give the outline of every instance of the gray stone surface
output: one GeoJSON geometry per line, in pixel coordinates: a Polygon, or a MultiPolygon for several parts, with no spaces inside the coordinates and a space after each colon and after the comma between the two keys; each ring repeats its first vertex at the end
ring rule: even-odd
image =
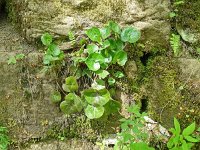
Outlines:
{"type": "Polygon", "coordinates": [[[27,148],[24,150],[100,150],[100,148],[94,145],[90,142],[88,142],[83,140],[79,140],[73,139],[75,140],[62,141],[64,142],[60,141],[55,141],[41,142],[37,144],[32,144],[27,148]]]}
{"type": "Polygon", "coordinates": [[[100,26],[105,23],[109,20],[114,20],[118,22],[123,26],[135,26],[142,31],[143,42],[144,42],[146,49],[150,49],[154,47],[168,47],[168,39],[170,32],[170,24],[168,20],[170,1],[168,0],[150,0],[146,1],[130,0],[119,0],[116,2],[112,0],[101,0],[103,1],[95,0],[62,0],[64,1],[56,0],[52,1],[40,0],[10,0],[11,2],[9,6],[12,8],[11,17],[14,21],[18,22],[23,30],[24,35],[30,42],[46,31],[51,33],[58,37],[62,36],[66,36],[69,30],[75,30],[77,34],[80,34],[82,30],[95,25],[100,26]]]}

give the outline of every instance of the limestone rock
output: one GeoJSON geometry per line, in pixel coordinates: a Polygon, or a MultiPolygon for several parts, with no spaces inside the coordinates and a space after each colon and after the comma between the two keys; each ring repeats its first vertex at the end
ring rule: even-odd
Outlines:
{"type": "Polygon", "coordinates": [[[148,68],[152,68],[149,71],[149,82],[146,88],[148,100],[148,111],[156,121],[160,121],[163,126],[168,128],[173,127],[173,118],[175,117],[181,121],[183,127],[185,127],[195,120],[198,125],[200,122],[200,113],[199,109],[200,105],[200,97],[199,93],[200,89],[200,63],[198,60],[194,59],[178,58],[180,59],[171,59],[164,57],[159,56],[153,59],[148,68]]]}
{"type": "Polygon", "coordinates": [[[128,78],[131,79],[135,79],[135,78],[137,74],[137,66],[135,61],[133,59],[132,61],[128,61],[125,66],[125,72],[128,78]]]}
{"type": "Polygon", "coordinates": [[[27,150],[98,150],[98,147],[97,147],[91,143],[83,140],[79,140],[74,139],[70,140],[61,142],[63,141],[55,141],[41,142],[37,144],[32,144],[27,148],[24,149],[27,150]]]}
{"type": "Polygon", "coordinates": [[[10,14],[11,19],[20,25],[24,35],[28,41],[32,41],[38,38],[45,32],[49,32],[57,37],[67,36],[65,35],[71,30],[73,30],[80,34],[82,30],[92,26],[101,26],[109,20],[115,20],[123,26],[135,26],[142,31],[142,41],[145,45],[146,50],[150,49],[154,47],[168,47],[168,39],[170,32],[170,25],[168,20],[167,20],[169,12],[170,0],[151,0],[147,1],[129,0],[120,0],[116,3],[115,1],[109,0],[101,0],[103,1],[95,0],[56,0],[52,1],[40,0],[10,0],[9,5],[11,11],[10,14]]]}

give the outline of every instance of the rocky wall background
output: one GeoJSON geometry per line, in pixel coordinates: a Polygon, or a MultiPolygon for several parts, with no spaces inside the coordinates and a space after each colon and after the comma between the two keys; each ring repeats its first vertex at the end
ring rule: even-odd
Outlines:
{"type": "MultiPolygon", "coordinates": [[[[58,107],[49,101],[50,94],[56,87],[56,78],[55,74],[44,76],[40,76],[43,49],[37,47],[40,43],[40,37],[44,32],[48,32],[54,35],[56,40],[58,40],[62,49],[74,48],[69,43],[67,35],[70,30],[75,31],[77,39],[82,35],[84,30],[92,26],[101,26],[109,20],[114,20],[122,26],[135,26],[142,31],[142,38],[136,48],[132,48],[128,50],[130,58],[124,69],[128,79],[123,83],[118,85],[119,89],[117,96],[121,98],[123,104],[133,103],[140,103],[142,110],[147,111],[151,117],[167,128],[172,127],[173,117],[175,116],[180,119],[184,126],[195,120],[199,126],[200,122],[200,112],[199,108],[200,104],[200,68],[199,55],[196,51],[199,39],[198,34],[199,17],[191,16],[189,20],[187,15],[182,10],[186,8],[192,11],[185,11],[190,15],[199,13],[198,9],[199,3],[188,2],[178,8],[179,15],[176,20],[170,19],[169,14],[173,7],[169,0],[97,0],[6,0],[7,16],[11,22],[10,24],[4,15],[0,14],[0,111],[0,122],[8,126],[14,146],[9,149],[25,149],[29,150],[40,149],[45,149],[54,150],[75,148],[89,149],[88,146],[92,149],[96,148],[92,142],[96,140],[96,135],[113,133],[117,130],[109,131],[105,131],[106,127],[109,123],[90,122],[80,115],[79,117],[73,116],[69,118],[63,116],[58,107]],[[190,27],[190,33],[195,34],[196,42],[185,41],[182,36],[182,53],[180,58],[174,58],[169,44],[171,32],[177,28],[174,22],[178,23],[185,32],[190,27]],[[25,53],[27,57],[23,62],[20,62],[15,65],[8,65],[7,60],[12,56],[19,53],[25,53]],[[69,139],[73,137],[84,139],[83,145],[78,145],[76,141],[58,142],[54,139],[59,139],[66,135],[69,139]],[[31,144],[29,143],[40,142],[37,144],[31,144]]],[[[0,0],[0,6],[4,1],[0,0]]]]}

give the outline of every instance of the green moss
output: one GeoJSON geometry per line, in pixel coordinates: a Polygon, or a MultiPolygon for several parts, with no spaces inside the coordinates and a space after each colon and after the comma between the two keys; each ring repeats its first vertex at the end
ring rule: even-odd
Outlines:
{"type": "Polygon", "coordinates": [[[148,107],[149,114],[156,120],[160,122],[166,127],[171,127],[173,122],[172,121],[174,116],[176,116],[178,112],[178,108],[180,103],[181,103],[181,98],[180,94],[177,89],[178,80],[177,77],[177,72],[176,61],[166,57],[161,56],[157,56],[150,61],[149,62],[147,66],[147,73],[146,75],[149,80],[147,80],[146,89],[149,104],[148,107]]]}
{"type": "Polygon", "coordinates": [[[178,8],[178,14],[177,18],[178,24],[182,25],[185,28],[190,28],[192,30],[196,30],[200,31],[200,8],[199,10],[200,5],[200,1],[194,0],[186,1],[188,0],[184,1],[184,4],[180,5],[176,8],[178,8]]]}

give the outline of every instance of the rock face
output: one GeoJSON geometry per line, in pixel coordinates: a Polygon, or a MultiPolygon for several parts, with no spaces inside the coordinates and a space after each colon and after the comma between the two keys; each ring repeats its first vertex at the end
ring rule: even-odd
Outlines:
{"type": "Polygon", "coordinates": [[[99,148],[94,146],[92,143],[85,141],[78,140],[74,140],[72,141],[66,141],[60,142],[62,141],[56,141],[42,142],[38,144],[33,144],[31,145],[27,148],[24,150],[99,150],[99,148]]]}
{"type": "Polygon", "coordinates": [[[170,31],[170,25],[167,20],[169,12],[170,0],[151,0],[147,1],[129,0],[118,0],[117,3],[112,0],[61,0],[63,1],[57,0],[52,1],[40,0],[9,0],[8,4],[11,11],[9,16],[12,20],[20,25],[24,35],[28,41],[32,41],[40,36],[43,32],[49,32],[59,37],[66,36],[69,30],[73,30],[77,33],[81,33],[81,30],[95,25],[100,26],[105,23],[109,20],[114,20],[118,22],[123,26],[135,26],[139,29],[142,30],[144,39],[143,39],[146,49],[150,49],[154,47],[168,47],[168,38],[170,31]]]}
{"type": "Polygon", "coordinates": [[[198,124],[200,123],[200,110],[199,112],[200,100],[199,94],[200,88],[200,75],[199,77],[200,62],[195,59],[188,59],[184,58],[176,59],[170,59],[166,57],[162,57],[158,56],[152,60],[148,67],[150,68],[149,72],[149,79],[150,79],[147,90],[147,95],[149,104],[148,107],[149,113],[152,114],[153,118],[162,123],[163,126],[168,128],[172,127],[173,123],[173,117],[178,118],[181,122],[182,126],[186,126],[185,127],[194,121],[198,124]]]}

